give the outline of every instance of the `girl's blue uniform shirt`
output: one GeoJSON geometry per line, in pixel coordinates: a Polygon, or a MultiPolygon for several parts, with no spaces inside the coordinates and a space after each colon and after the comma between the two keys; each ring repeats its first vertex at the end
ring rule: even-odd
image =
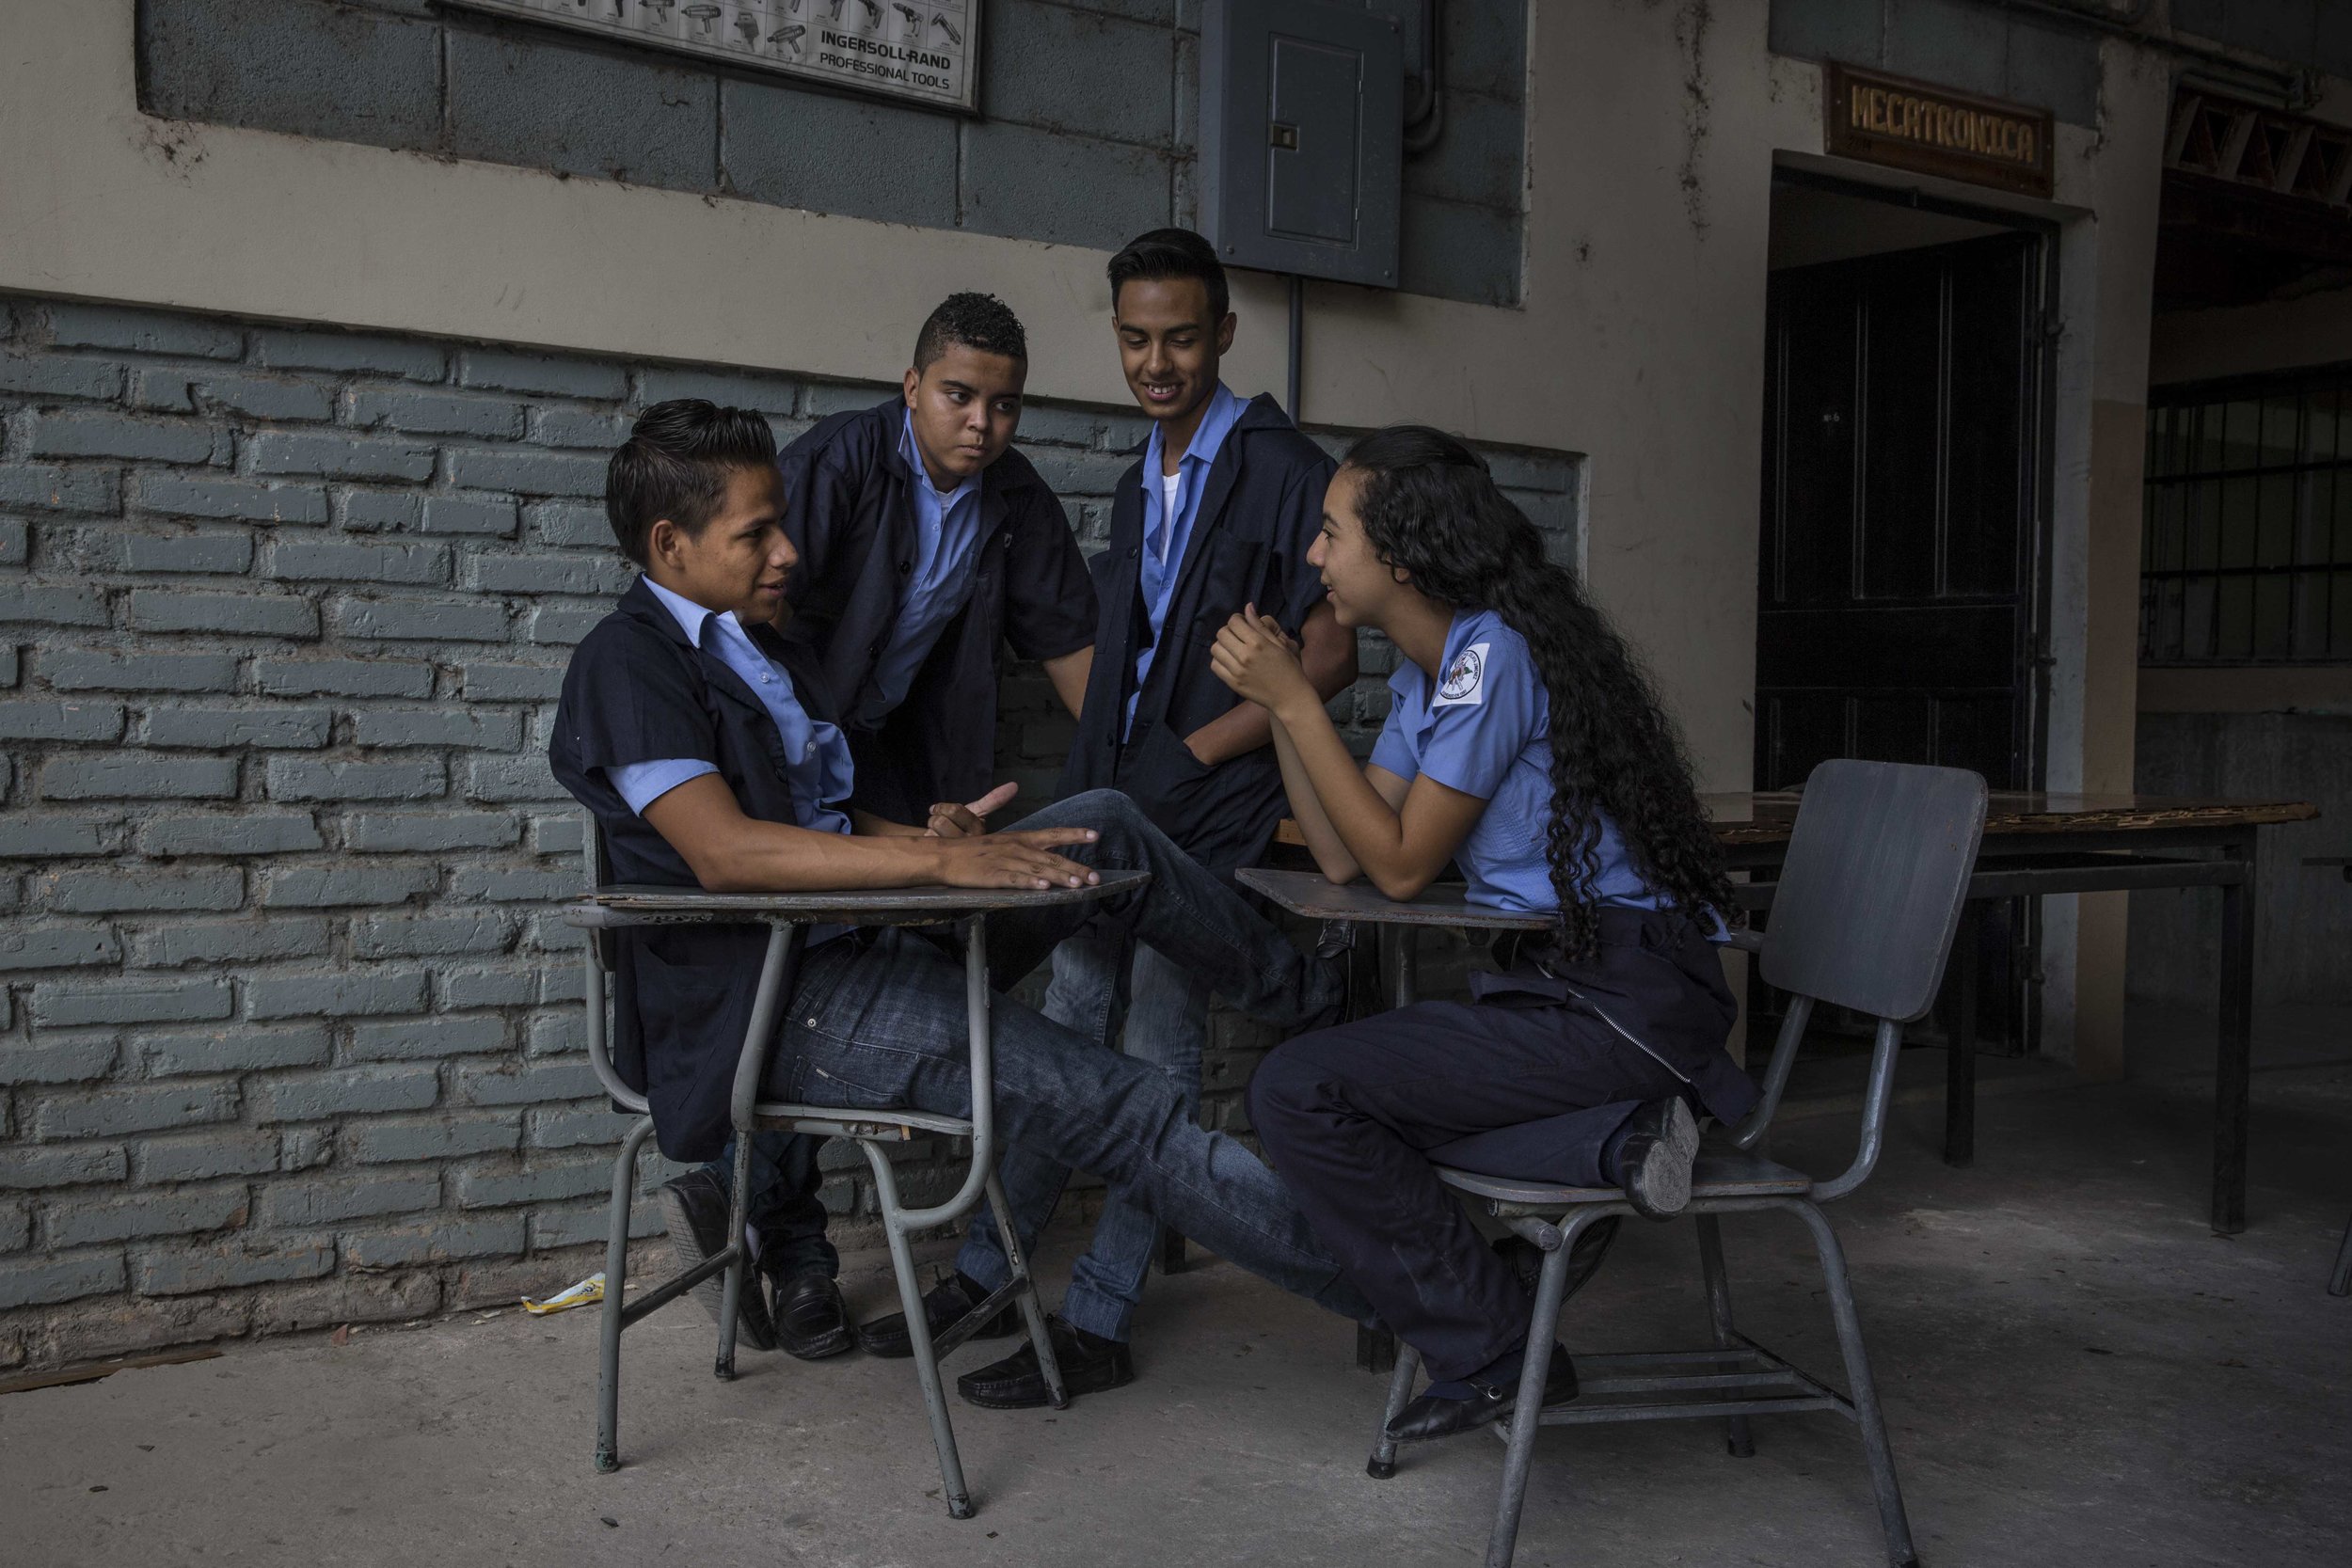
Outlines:
{"type": "MultiPolygon", "coordinates": [[[[1369,760],[1407,782],[1420,775],[1489,803],[1454,856],[1469,882],[1469,901],[1515,911],[1544,911],[1558,908],[1547,855],[1551,800],[1549,694],[1524,639],[1490,610],[1457,611],[1446,640],[1442,679],[1434,683],[1419,666],[1406,659],[1391,677],[1392,707],[1369,760]]],[[[1598,874],[1591,892],[1600,901],[1656,911],[1664,903],[1631,863],[1614,823],[1604,815],[1599,818],[1598,874]]]]}

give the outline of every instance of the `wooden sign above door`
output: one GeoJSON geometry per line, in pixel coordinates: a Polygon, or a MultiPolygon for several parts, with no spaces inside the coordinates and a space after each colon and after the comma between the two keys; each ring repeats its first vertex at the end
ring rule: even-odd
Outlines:
{"type": "Polygon", "coordinates": [[[1824,143],[1829,153],[2045,198],[2053,193],[2052,117],[2047,111],[1970,96],[1931,85],[1835,63],[1828,66],[1824,143]]]}

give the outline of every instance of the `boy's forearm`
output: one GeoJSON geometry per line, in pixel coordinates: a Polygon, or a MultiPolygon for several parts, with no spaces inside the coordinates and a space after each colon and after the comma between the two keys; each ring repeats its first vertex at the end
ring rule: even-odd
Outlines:
{"type": "MultiPolygon", "coordinates": [[[[1302,629],[1300,665],[1320,700],[1327,702],[1354,683],[1358,670],[1353,631],[1339,626],[1327,606],[1318,606],[1302,629]]],[[[1274,736],[1271,718],[1266,709],[1252,702],[1241,702],[1188,736],[1185,742],[1200,762],[1213,767],[1269,744],[1274,736]]]]}
{"type": "Polygon", "coordinates": [[[1080,718],[1094,655],[1094,646],[1089,644],[1084,648],[1042,662],[1042,667],[1062,704],[1073,719],[1080,718]]]}
{"type": "Polygon", "coordinates": [[[836,834],[744,817],[723,848],[704,854],[693,867],[698,879],[707,891],[725,893],[786,893],[873,889],[916,885],[939,880],[939,840],[914,835],[836,834]]]}

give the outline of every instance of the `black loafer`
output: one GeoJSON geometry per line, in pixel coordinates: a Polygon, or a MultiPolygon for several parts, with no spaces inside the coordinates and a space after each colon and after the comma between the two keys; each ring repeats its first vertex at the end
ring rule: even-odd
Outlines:
{"type": "MultiPolygon", "coordinates": [[[[1475,1431],[1512,1416],[1518,1392],[1516,1375],[1506,1383],[1492,1384],[1468,1379],[1471,1392],[1469,1398],[1451,1398],[1426,1393],[1409,1402],[1385,1429],[1387,1438],[1401,1443],[1431,1441],[1475,1431]]],[[[1575,1400],[1579,1388],[1573,1366],[1564,1348],[1552,1346],[1543,1393],[1545,1408],[1575,1400]]]]}
{"type": "MultiPolygon", "coordinates": [[[[925,1315],[930,1333],[936,1336],[958,1322],[989,1293],[960,1273],[952,1273],[924,1295],[925,1315]]],[[[904,1313],[890,1313],[857,1327],[857,1338],[869,1354],[885,1358],[908,1358],[914,1354],[904,1313]]],[[[968,1337],[976,1339],[1006,1337],[1020,1328],[1019,1307],[1010,1304],[981,1324],[968,1337]]]]}
{"type": "MultiPolygon", "coordinates": [[[[1068,1397],[1110,1390],[1135,1381],[1136,1374],[1129,1345],[1072,1327],[1057,1315],[1049,1315],[1046,1325],[1068,1397]]],[[[1041,1408],[1052,1402],[1034,1344],[1025,1343],[1017,1352],[999,1361],[958,1377],[958,1394],[969,1403],[991,1410],[1041,1408]]]]}
{"type": "MultiPolygon", "coordinates": [[[[1620,1216],[1611,1214],[1590,1224],[1580,1232],[1570,1249],[1563,1297],[1564,1302],[1572,1297],[1596,1275],[1617,1233],[1620,1216]]],[[[1532,1297],[1536,1292],[1545,1254],[1536,1245],[1515,1234],[1507,1234],[1494,1241],[1495,1251],[1512,1267],[1532,1297]]]]}
{"type": "Polygon", "coordinates": [[[813,1361],[838,1355],[850,1349],[854,1339],[843,1299],[834,1279],[824,1273],[812,1271],[771,1282],[772,1296],[771,1318],[778,1347],[798,1359],[813,1361]]]}
{"type": "Polygon", "coordinates": [[[1618,1182],[1634,1210],[1651,1220],[1664,1220],[1679,1212],[1690,1201],[1693,1164],[1699,1142],[1698,1127],[1687,1104],[1677,1098],[1648,1102],[1634,1114],[1618,1155],[1618,1182]]]}
{"type": "MultiPolygon", "coordinates": [[[[656,1192],[665,1217],[670,1243],[681,1274],[726,1248],[729,1202],[725,1190],[706,1171],[695,1169],[664,1184],[656,1192]]],[[[747,1270],[739,1304],[737,1338],[739,1345],[761,1351],[773,1350],[777,1341],[756,1271],[747,1270]]],[[[715,1323],[721,1319],[723,1296],[723,1273],[716,1274],[693,1288],[691,1293],[705,1305],[715,1323]]]]}

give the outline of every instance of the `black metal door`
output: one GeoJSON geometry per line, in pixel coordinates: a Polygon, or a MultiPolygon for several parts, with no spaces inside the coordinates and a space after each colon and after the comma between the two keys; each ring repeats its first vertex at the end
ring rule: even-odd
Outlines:
{"type": "MultiPolygon", "coordinates": [[[[1755,769],[1757,789],[1793,788],[1822,760],[1837,757],[1937,764],[1979,770],[1996,790],[2033,783],[2035,519],[2040,484],[2042,240],[2021,232],[1778,272],[1770,279],[1755,769]]],[[[2022,1041],[2021,921],[2000,917],[1985,934],[1986,1033],[2022,1041]]]]}

